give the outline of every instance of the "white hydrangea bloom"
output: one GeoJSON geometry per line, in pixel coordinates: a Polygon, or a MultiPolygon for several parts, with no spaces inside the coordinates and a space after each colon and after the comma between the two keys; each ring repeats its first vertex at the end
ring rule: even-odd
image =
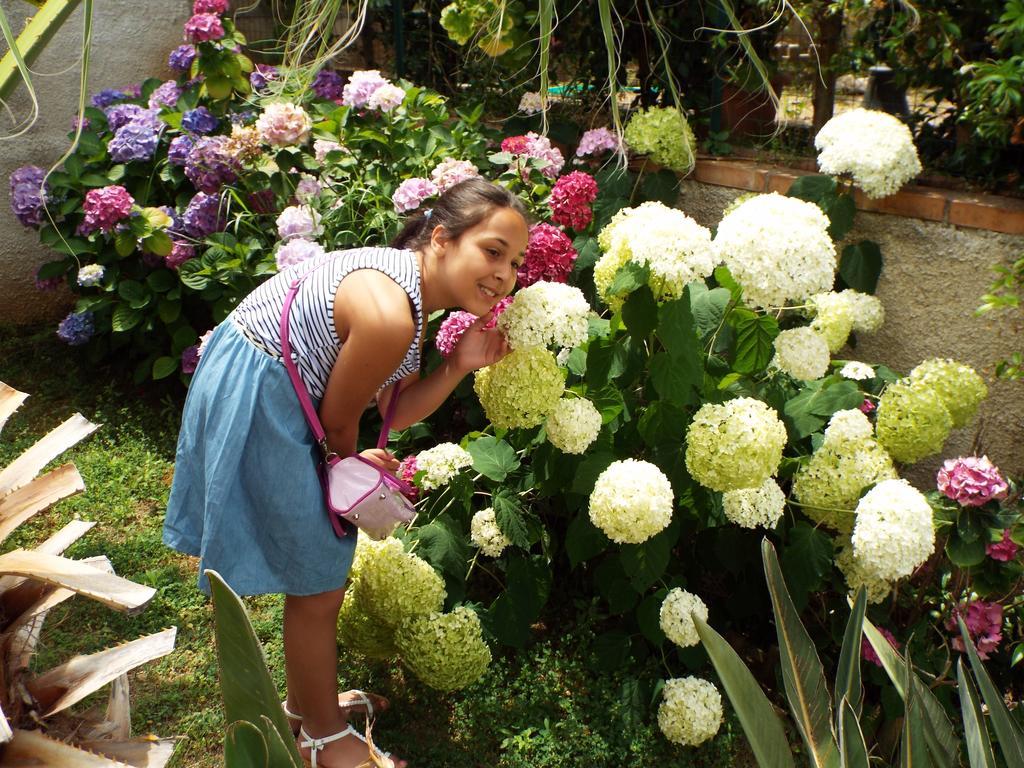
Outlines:
{"type": "Polygon", "coordinates": [[[409,620],[400,627],[395,636],[395,641],[401,653],[403,661],[424,684],[441,691],[449,691],[461,689],[477,681],[486,671],[492,659],[491,652],[483,638],[480,621],[476,613],[465,606],[459,606],[449,614],[434,613],[409,620]]]}
{"type": "Polygon", "coordinates": [[[686,466],[691,475],[703,486],[720,492],[756,487],[776,473],[787,438],[786,429],[775,411],[760,401],[752,398],[737,398],[721,404],[706,403],[698,410],[687,432],[686,466]]]}
{"type": "Polygon", "coordinates": [[[852,539],[853,552],[859,566],[868,575],[881,580],[892,581],[908,576],[932,554],[935,544],[932,510],[926,498],[904,479],[884,480],[870,490],[860,501],[855,512],[856,516],[852,539]]]}
{"type": "MultiPolygon", "coordinates": [[[[610,289],[616,274],[629,260],[629,252],[624,250],[606,251],[598,260],[594,267],[593,277],[597,294],[609,307],[614,312],[618,312],[622,308],[625,299],[624,295],[611,294],[610,289]]],[[[608,230],[607,226],[602,233],[608,230]]]]}
{"type": "Polygon", "coordinates": [[[588,320],[591,310],[580,288],[562,283],[539,281],[519,291],[512,302],[498,318],[498,325],[505,335],[512,349],[554,346],[572,348],[584,343],[588,337],[588,320]]]}
{"type": "Polygon", "coordinates": [[[497,524],[494,509],[489,507],[474,514],[471,520],[470,535],[472,542],[486,555],[490,557],[498,557],[512,542],[500,529],[497,524]]]}
{"type": "Polygon", "coordinates": [[[105,273],[105,269],[102,265],[96,264],[88,264],[78,269],[77,280],[78,285],[84,287],[90,287],[98,285],[102,280],[105,273]]]}
{"type": "Polygon", "coordinates": [[[472,456],[468,451],[453,443],[445,442],[420,452],[416,458],[417,471],[425,472],[419,484],[423,490],[432,490],[445,485],[458,474],[461,469],[472,465],[472,456]]]}
{"type": "Polygon", "coordinates": [[[705,680],[691,676],[667,680],[662,693],[663,699],[658,711],[658,724],[666,738],[675,743],[688,746],[698,745],[713,737],[718,731],[723,720],[722,696],[713,684],[705,680]]]}
{"type": "Polygon", "coordinates": [[[828,232],[829,221],[819,207],[812,203],[772,193],[755,196],[742,203],[724,217],[719,225],[714,242],[720,258],[743,288],[745,302],[752,307],[780,307],[791,301],[801,302],[811,295],[826,291],[833,285],[836,266],[836,251],[828,232]]]}
{"type": "Polygon", "coordinates": [[[836,353],[844,346],[853,328],[854,321],[853,306],[845,293],[825,292],[810,297],[808,302],[814,315],[811,328],[821,335],[825,340],[831,353],[836,353]]]}
{"type": "Polygon", "coordinates": [[[687,591],[675,587],[668,594],[664,600],[660,609],[659,620],[660,627],[670,641],[681,647],[690,647],[698,644],[700,640],[691,614],[696,614],[706,623],[708,616],[708,608],[701,598],[687,591]]]}
{"type": "Polygon", "coordinates": [[[357,582],[362,604],[371,616],[388,627],[395,628],[411,618],[428,615],[442,609],[446,593],[443,579],[428,563],[414,554],[405,552],[402,543],[393,537],[376,542],[367,540],[360,542],[357,582]]]}
{"type": "Polygon", "coordinates": [[[821,378],[827,372],[830,361],[829,348],[824,338],[810,327],[798,327],[781,331],[774,341],[775,354],[770,365],[799,380],[811,381],[821,378]]]}
{"type": "Polygon", "coordinates": [[[645,461],[628,459],[614,462],[598,477],[589,500],[589,516],[594,525],[603,531],[609,538],[618,543],[640,543],[659,533],[671,522],[673,507],[672,488],[666,476],[657,466],[645,461]]]}
{"type": "Polygon", "coordinates": [[[839,372],[842,377],[852,380],[861,381],[873,378],[875,374],[874,368],[870,365],[859,361],[849,361],[841,368],[839,372]]]}
{"type": "Polygon", "coordinates": [[[711,240],[710,231],[679,210],[655,201],[648,201],[637,207],[620,210],[599,235],[599,244],[606,254],[617,254],[612,260],[621,266],[628,260],[650,269],[649,285],[658,299],[679,298],[688,282],[706,277],[711,274],[718,262],[711,240]]]}
{"type": "Polygon", "coordinates": [[[829,444],[838,441],[863,440],[873,438],[873,426],[865,414],[858,409],[849,409],[835,412],[832,416],[824,432],[824,443],[829,444]]]}
{"type": "Polygon", "coordinates": [[[527,115],[531,115],[540,112],[543,108],[542,98],[540,92],[524,92],[519,103],[519,110],[527,115]]]}
{"type": "Polygon", "coordinates": [[[783,515],[786,501],[785,495],[774,478],[768,478],[760,487],[727,491],[723,493],[723,507],[725,516],[732,522],[744,528],[762,527],[773,530],[783,515]]]}
{"type": "Polygon", "coordinates": [[[839,292],[850,304],[853,320],[852,329],[857,332],[871,333],[876,331],[883,325],[885,316],[883,304],[877,296],[867,294],[851,289],[847,289],[839,292]]]}
{"type": "Polygon", "coordinates": [[[545,425],[548,441],[564,453],[573,454],[582,454],[596,440],[602,425],[602,416],[590,400],[583,398],[562,398],[548,416],[545,425]]]}
{"type": "Polygon", "coordinates": [[[920,173],[922,168],[910,129],[897,118],[887,113],[875,110],[855,109],[835,116],[822,127],[815,139],[815,147],[819,150],[818,165],[823,173],[835,176],[849,174],[868,197],[879,198],[894,194],[908,181],[920,173]]]}
{"type": "Polygon", "coordinates": [[[475,375],[474,388],[488,419],[494,426],[502,428],[527,428],[540,425],[562,397],[565,386],[565,374],[558,366],[555,356],[547,349],[540,347],[530,347],[515,350],[495,364],[478,370],[475,375]]]}
{"type": "Polygon", "coordinates": [[[885,600],[892,591],[892,583],[873,576],[865,572],[859,565],[855,557],[849,535],[835,538],[836,549],[835,562],[836,566],[844,576],[850,595],[855,595],[860,587],[865,587],[867,601],[872,604],[879,603],[885,600]]]}

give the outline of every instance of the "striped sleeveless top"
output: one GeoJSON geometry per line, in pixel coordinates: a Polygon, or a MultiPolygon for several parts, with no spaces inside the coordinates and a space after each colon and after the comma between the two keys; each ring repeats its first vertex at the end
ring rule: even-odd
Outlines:
{"type": "Polygon", "coordinates": [[[382,386],[386,386],[419,370],[423,315],[418,262],[413,252],[386,247],[365,247],[350,250],[330,252],[287,268],[259,286],[232,311],[229,318],[247,338],[273,357],[281,359],[280,321],[285,297],[294,278],[312,269],[317,270],[301,284],[289,313],[289,339],[300,377],[314,400],[322,399],[329,376],[342,346],[334,325],[334,298],[341,281],[351,272],[361,269],[375,269],[389,276],[405,290],[412,305],[417,332],[400,366],[382,386]]]}

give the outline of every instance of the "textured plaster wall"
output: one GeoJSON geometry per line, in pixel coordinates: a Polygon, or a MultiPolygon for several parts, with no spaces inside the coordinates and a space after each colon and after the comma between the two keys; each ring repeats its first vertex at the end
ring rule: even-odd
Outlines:
{"type": "MultiPolygon", "coordinates": [[[[48,169],[67,149],[67,134],[77,108],[79,88],[78,58],[84,21],[81,6],[67,21],[33,66],[40,117],[28,133],[17,138],[0,140],[0,323],[30,323],[59,317],[72,299],[66,290],[45,295],[34,288],[34,274],[39,265],[53,258],[39,245],[36,231],[24,229],[10,213],[8,176],[16,167],[31,163],[48,169]]],[[[166,62],[167,53],[181,41],[181,30],[190,13],[191,3],[187,0],[101,0],[95,4],[89,91],[135,84],[149,76],[170,77],[166,62]]],[[[25,19],[36,9],[23,0],[0,0],[16,34],[23,28],[25,19]]],[[[31,102],[21,85],[10,100],[10,108],[19,118],[30,114],[31,102]]],[[[9,116],[0,113],[0,136],[13,133],[9,116]]],[[[0,42],[0,55],[7,50],[0,42]]]]}
{"type": "MultiPolygon", "coordinates": [[[[869,238],[879,243],[883,252],[884,266],[877,293],[886,309],[886,323],[876,334],[862,336],[856,348],[844,350],[839,356],[887,365],[899,372],[906,372],[927,357],[951,357],[974,366],[988,383],[990,394],[974,424],[953,433],[944,449],[943,458],[969,453],[975,444],[1005,471],[1018,475],[1024,474],[1024,382],[1009,382],[994,379],[994,362],[1024,347],[1024,312],[1014,311],[979,318],[972,315],[992,279],[991,265],[1007,264],[1024,254],[1024,236],[1013,236],[888,215],[859,212],[849,240],[869,238]]],[[[741,191],[685,180],[678,206],[706,227],[718,223],[723,210],[741,191]]],[[[919,463],[903,474],[923,488],[931,484],[942,457],[933,457],[919,463]]]]}

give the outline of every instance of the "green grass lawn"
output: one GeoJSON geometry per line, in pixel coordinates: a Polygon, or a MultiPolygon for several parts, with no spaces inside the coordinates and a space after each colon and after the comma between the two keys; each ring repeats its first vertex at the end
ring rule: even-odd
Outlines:
{"type": "MultiPolygon", "coordinates": [[[[5,549],[33,545],[74,518],[96,521],[97,525],[66,553],[73,558],[106,554],[119,575],[157,589],[157,595],[142,614],[128,618],[82,597],[69,600],[48,615],[35,668],[43,670],[78,653],[90,653],[173,625],[178,628],[176,651],[132,674],[133,733],[183,737],[170,766],[204,768],[221,765],[223,728],[210,603],[196,587],[196,561],[164,547],[161,530],[170,483],[182,394],[170,388],[135,387],[113,371],[89,366],[83,354],[58,342],[51,329],[0,328],[0,380],[32,395],[0,434],[0,466],[4,466],[76,410],[103,427],[58,460],[75,462],[85,481],[86,491],[36,516],[5,541],[5,549]]],[[[457,695],[440,695],[407,676],[402,668],[343,653],[338,677],[345,686],[370,688],[392,697],[392,710],[379,720],[373,734],[379,744],[407,758],[413,766],[533,768],[552,766],[727,766],[745,760],[746,750],[736,721],[730,715],[715,742],[689,750],[671,746],[656,728],[656,707],[625,674],[600,669],[589,632],[551,624],[539,627],[534,645],[518,653],[498,653],[486,679],[457,695]]],[[[279,689],[283,691],[280,595],[245,600],[279,689]]],[[[83,710],[99,701],[95,697],[80,704],[83,710]]]]}

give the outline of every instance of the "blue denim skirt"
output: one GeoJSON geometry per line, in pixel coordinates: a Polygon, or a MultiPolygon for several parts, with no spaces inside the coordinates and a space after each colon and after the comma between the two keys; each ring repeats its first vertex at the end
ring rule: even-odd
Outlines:
{"type": "Polygon", "coordinates": [[[355,550],[356,536],[336,537],[329,520],[316,470],[318,451],[283,363],[253,345],[230,319],[218,325],[205,349],[187,395],[178,442],[173,481],[162,538],[169,547],[200,558],[199,588],[209,593],[205,569],[215,569],[236,592],[243,595],[274,593],[309,596],[344,586],[355,550]]]}

